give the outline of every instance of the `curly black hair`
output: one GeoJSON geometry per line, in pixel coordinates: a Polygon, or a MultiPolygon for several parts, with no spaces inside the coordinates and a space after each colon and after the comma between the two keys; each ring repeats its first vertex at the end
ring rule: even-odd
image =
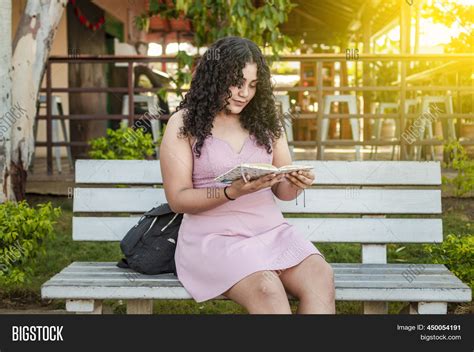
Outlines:
{"type": "Polygon", "coordinates": [[[205,139],[210,135],[214,119],[217,113],[223,110],[226,111],[232,94],[228,87],[234,86],[239,87],[243,84],[243,69],[247,63],[257,63],[257,80],[256,93],[252,99],[239,115],[241,126],[256,138],[257,144],[266,146],[267,154],[271,153],[273,141],[281,137],[282,129],[282,121],[276,108],[271,79],[270,70],[260,49],[255,43],[248,39],[235,36],[228,36],[218,40],[210,46],[197,63],[191,83],[190,89],[175,111],[185,109],[183,115],[183,124],[178,135],[188,137],[192,136],[197,138],[194,151],[199,159],[201,153],[201,149],[205,139]]]}

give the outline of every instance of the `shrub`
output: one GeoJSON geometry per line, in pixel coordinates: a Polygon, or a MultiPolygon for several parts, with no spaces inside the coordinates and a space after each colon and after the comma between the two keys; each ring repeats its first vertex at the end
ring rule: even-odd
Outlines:
{"type": "Polygon", "coordinates": [[[142,129],[138,128],[121,128],[116,130],[107,129],[107,136],[94,139],[89,142],[91,149],[89,152],[89,156],[93,159],[114,159],[137,160],[146,159],[154,154],[154,143],[150,134],[143,133],[142,129]]]}
{"type": "Polygon", "coordinates": [[[25,282],[30,278],[33,271],[33,265],[37,256],[38,252],[45,253],[44,245],[43,243],[46,238],[54,236],[53,230],[54,220],[60,216],[61,212],[60,208],[53,208],[50,202],[44,204],[40,204],[35,208],[30,207],[25,201],[17,203],[8,201],[0,205],[0,284],[5,285],[25,282]]]}
{"type": "Polygon", "coordinates": [[[444,166],[454,169],[458,172],[457,176],[450,179],[443,175],[443,184],[452,184],[455,188],[455,196],[461,196],[474,190],[474,160],[470,159],[462,145],[458,141],[454,140],[444,145],[445,151],[449,153],[449,158],[450,162],[444,164],[444,166]]]}
{"type": "Polygon", "coordinates": [[[460,279],[474,289],[474,267],[472,264],[474,261],[474,235],[469,235],[457,236],[453,234],[448,234],[442,244],[423,245],[424,247],[432,257],[431,259],[433,263],[440,264],[444,264],[460,279]]]}

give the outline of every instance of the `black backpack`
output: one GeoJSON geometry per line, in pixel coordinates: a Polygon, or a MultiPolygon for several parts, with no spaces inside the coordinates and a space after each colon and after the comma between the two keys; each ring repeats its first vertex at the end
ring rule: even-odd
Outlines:
{"type": "Polygon", "coordinates": [[[120,243],[121,250],[126,257],[116,264],[121,268],[130,268],[140,273],[151,275],[165,273],[173,273],[177,276],[174,256],[176,247],[179,228],[184,214],[173,212],[167,202],[160,205],[145,213],[134,227],[130,229],[120,243]]]}

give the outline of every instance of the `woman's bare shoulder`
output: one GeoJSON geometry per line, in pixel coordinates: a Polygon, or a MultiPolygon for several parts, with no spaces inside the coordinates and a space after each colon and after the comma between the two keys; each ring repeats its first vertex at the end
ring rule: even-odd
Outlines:
{"type": "Polygon", "coordinates": [[[183,126],[183,119],[185,111],[182,109],[173,113],[168,120],[168,124],[172,123],[171,124],[171,126],[180,128],[179,127],[183,126]]]}
{"type": "MultiPolygon", "coordinates": [[[[179,135],[180,128],[184,126],[184,121],[183,123],[184,118],[185,110],[181,109],[172,114],[168,120],[167,127],[171,127],[171,130],[176,134],[175,137],[177,138],[181,138],[177,135],[179,135]]],[[[190,146],[191,148],[193,141],[194,143],[194,137],[191,136],[187,138],[187,139],[190,146]]]]}

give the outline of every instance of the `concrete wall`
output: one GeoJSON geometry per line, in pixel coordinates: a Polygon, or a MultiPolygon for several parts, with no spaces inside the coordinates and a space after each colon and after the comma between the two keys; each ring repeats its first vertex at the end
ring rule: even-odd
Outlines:
{"type": "Polygon", "coordinates": [[[132,43],[145,39],[145,33],[137,31],[133,22],[134,17],[144,12],[147,5],[147,0],[92,0],[93,3],[100,7],[108,13],[112,15],[124,24],[124,41],[132,43]]]}

